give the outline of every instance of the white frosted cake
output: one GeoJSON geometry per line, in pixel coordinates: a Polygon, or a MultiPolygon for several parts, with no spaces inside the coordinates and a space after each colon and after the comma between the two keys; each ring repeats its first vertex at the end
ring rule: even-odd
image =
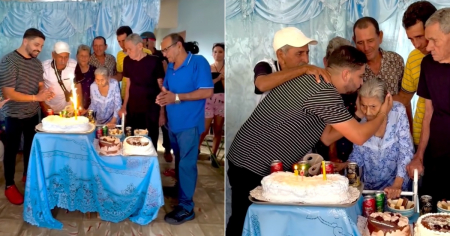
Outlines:
{"type": "Polygon", "coordinates": [[[104,137],[100,137],[99,141],[100,155],[118,155],[120,154],[121,146],[122,146],[120,141],[121,140],[113,136],[102,136],[104,137]]]}
{"type": "Polygon", "coordinates": [[[420,216],[415,225],[414,236],[450,236],[450,214],[446,213],[431,213],[420,216]]]}
{"type": "Polygon", "coordinates": [[[123,143],[123,155],[127,156],[136,155],[150,155],[152,156],[156,154],[156,152],[151,142],[148,138],[139,136],[132,136],[126,138],[123,143]]]}
{"type": "Polygon", "coordinates": [[[295,176],[295,174],[290,172],[276,172],[263,178],[261,182],[262,184],[262,194],[264,198],[271,202],[299,203],[312,204],[343,204],[350,203],[359,197],[359,193],[357,189],[355,189],[356,193],[353,191],[349,191],[349,183],[346,177],[336,174],[326,174],[327,180],[323,180],[323,175],[308,177],[295,176]]]}
{"type": "Polygon", "coordinates": [[[78,116],[76,120],[75,117],[67,118],[62,117],[54,115],[50,116],[45,117],[47,118],[42,119],[42,127],[45,131],[64,132],[85,132],[89,130],[90,130],[91,126],[89,124],[89,120],[88,118],[83,116],[78,116]]]}

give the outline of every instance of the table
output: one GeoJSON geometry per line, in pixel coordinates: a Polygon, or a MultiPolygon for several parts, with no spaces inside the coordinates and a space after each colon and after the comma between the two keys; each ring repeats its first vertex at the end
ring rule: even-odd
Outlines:
{"type": "Polygon", "coordinates": [[[164,203],[159,166],[157,157],[139,156],[124,157],[120,156],[108,157],[99,156],[95,150],[93,144],[95,133],[87,134],[59,134],[37,133],[33,141],[28,168],[26,185],[23,217],[25,221],[33,225],[54,229],[62,229],[62,223],[53,218],[51,211],[55,206],[73,211],[78,210],[84,213],[89,212],[99,212],[100,217],[104,220],[117,223],[128,218],[133,222],[142,225],[146,225],[156,218],[160,208],[164,203]]]}
{"type": "Polygon", "coordinates": [[[363,198],[360,198],[357,203],[353,206],[345,208],[318,207],[308,206],[288,206],[274,205],[252,204],[248,209],[244,225],[243,236],[292,236],[303,235],[307,236],[311,235],[336,236],[356,236],[360,235],[357,226],[357,217],[362,214],[362,208],[363,198]]]}

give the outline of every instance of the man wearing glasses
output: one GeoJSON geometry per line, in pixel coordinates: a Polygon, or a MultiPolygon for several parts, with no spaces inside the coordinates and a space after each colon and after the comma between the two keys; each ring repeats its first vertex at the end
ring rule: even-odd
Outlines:
{"type": "Polygon", "coordinates": [[[179,205],[171,212],[165,215],[165,221],[170,224],[174,224],[178,225],[195,218],[193,197],[196,185],[197,177],[197,168],[198,146],[200,135],[204,131],[205,111],[204,113],[206,99],[212,96],[214,87],[210,67],[208,62],[203,56],[193,55],[199,52],[197,44],[191,42],[185,43],[183,38],[178,34],[170,34],[163,39],[161,46],[163,55],[168,58],[169,63],[164,81],[164,85],[161,92],[158,96],[156,102],[161,106],[166,106],[170,139],[175,157],[175,170],[178,181],[178,197],[179,205]]]}

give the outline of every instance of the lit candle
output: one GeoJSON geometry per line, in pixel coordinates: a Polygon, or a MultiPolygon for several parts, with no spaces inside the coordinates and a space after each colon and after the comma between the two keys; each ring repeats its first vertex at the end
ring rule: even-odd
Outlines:
{"type": "Polygon", "coordinates": [[[325,161],[322,161],[322,166],[323,176],[323,180],[327,180],[326,175],[325,161]]]}
{"type": "Polygon", "coordinates": [[[305,170],[305,166],[303,165],[302,164],[300,175],[301,173],[302,179],[303,182],[303,178],[305,170]]]}
{"type": "Polygon", "coordinates": [[[70,98],[73,104],[74,110],[75,120],[77,120],[78,112],[77,99],[77,95],[75,85],[74,77],[75,76],[71,75],[69,77],[72,81],[71,87],[72,97],[70,98]]]}
{"type": "Polygon", "coordinates": [[[298,169],[298,165],[294,165],[295,170],[294,168],[295,177],[296,175],[297,177],[299,173],[298,169]]]}

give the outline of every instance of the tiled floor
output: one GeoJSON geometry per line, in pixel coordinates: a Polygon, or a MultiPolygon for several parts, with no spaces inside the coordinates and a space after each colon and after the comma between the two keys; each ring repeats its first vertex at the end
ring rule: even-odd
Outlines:
{"type": "MultiPolygon", "coordinates": [[[[0,236],[21,236],[30,235],[36,236],[40,235],[44,236],[75,235],[83,236],[112,235],[124,235],[181,236],[220,236],[224,235],[224,176],[215,168],[211,167],[210,162],[205,160],[198,160],[198,178],[196,191],[194,197],[196,218],[190,222],[177,226],[170,225],[164,222],[164,215],[172,210],[177,200],[165,195],[165,205],[160,209],[158,217],[148,225],[144,226],[133,223],[128,220],[118,223],[110,223],[93,217],[89,218],[80,212],[71,212],[67,213],[62,209],[54,209],[54,216],[64,224],[63,230],[52,230],[36,227],[24,222],[22,218],[23,206],[16,206],[9,203],[3,194],[5,182],[3,174],[3,164],[0,165],[0,236]]],[[[23,192],[24,186],[20,180],[23,172],[23,167],[22,156],[19,154],[16,169],[15,180],[20,191],[23,192]]],[[[158,149],[160,153],[159,157],[161,173],[168,168],[174,168],[174,163],[166,163],[161,152],[163,149],[160,142],[158,149]]],[[[169,177],[161,175],[163,186],[173,186],[175,182],[169,177]]],[[[209,153],[208,149],[203,147],[201,153],[209,153]]],[[[205,159],[206,154],[203,154],[201,159],[205,159]]]]}

